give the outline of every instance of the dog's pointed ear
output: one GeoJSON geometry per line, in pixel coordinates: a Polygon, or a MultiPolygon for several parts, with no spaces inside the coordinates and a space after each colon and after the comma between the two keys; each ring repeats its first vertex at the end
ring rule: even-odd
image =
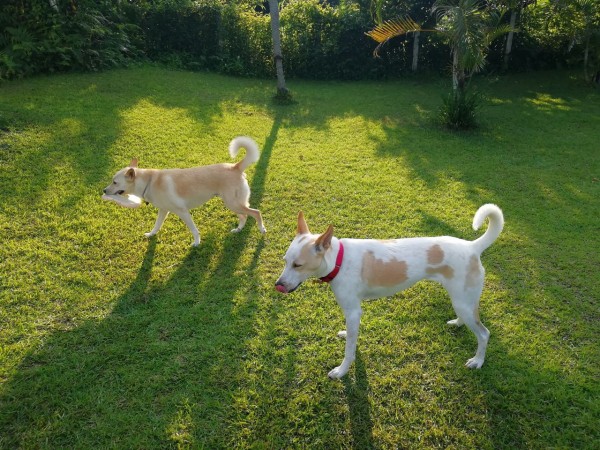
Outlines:
{"type": "Polygon", "coordinates": [[[331,245],[331,241],[333,236],[333,227],[334,226],[330,225],[325,232],[319,236],[315,242],[315,247],[317,251],[320,251],[329,249],[331,245]]]}
{"type": "Polygon", "coordinates": [[[129,167],[136,168],[137,168],[138,164],[138,162],[137,158],[132,158],[131,163],[130,161],[129,167]]]}
{"type": "Polygon", "coordinates": [[[128,181],[132,182],[135,178],[136,174],[135,173],[135,169],[133,168],[129,168],[125,174],[125,179],[128,181]]]}
{"type": "Polygon", "coordinates": [[[306,234],[310,233],[310,232],[306,223],[303,212],[299,211],[298,215],[297,234],[306,234]]]}

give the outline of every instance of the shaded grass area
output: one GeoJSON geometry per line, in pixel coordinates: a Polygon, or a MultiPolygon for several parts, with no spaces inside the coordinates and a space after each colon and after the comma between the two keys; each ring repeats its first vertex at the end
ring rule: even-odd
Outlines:
{"type": "Polygon", "coordinates": [[[171,447],[214,448],[499,448],[596,447],[599,437],[599,325],[600,107],[599,96],[562,72],[500,78],[479,82],[486,99],[481,130],[466,134],[447,133],[433,120],[446,84],[432,80],[379,83],[292,83],[296,105],[272,105],[273,83],[144,67],[92,75],[55,76],[0,85],[0,182],[0,446],[4,448],[167,448],[171,447]],[[281,296],[272,288],[295,228],[295,215],[302,208],[314,233],[333,223],[338,237],[384,238],[447,234],[471,240],[480,235],[469,227],[475,210],[486,201],[498,204],[505,212],[506,230],[482,258],[487,274],[480,315],[492,334],[485,366],[478,372],[462,367],[475,350],[475,338],[468,330],[445,327],[454,312],[442,287],[425,281],[391,299],[368,303],[364,309],[356,364],[341,382],[329,381],[326,375],[343,357],[343,344],[335,337],[344,320],[327,285],[309,283],[290,296],[281,296]],[[181,221],[171,216],[156,239],[145,240],[157,213],[151,206],[129,211],[99,200],[113,173],[136,155],[142,167],[180,167],[228,161],[227,143],[239,133],[253,136],[261,146],[261,160],[247,170],[252,191],[251,206],[261,209],[269,233],[262,237],[251,219],[241,234],[229,234],[237,219],[217,198],[192,213],[202,235],[201,246],[191,249],[192,236],[181,221]]]}

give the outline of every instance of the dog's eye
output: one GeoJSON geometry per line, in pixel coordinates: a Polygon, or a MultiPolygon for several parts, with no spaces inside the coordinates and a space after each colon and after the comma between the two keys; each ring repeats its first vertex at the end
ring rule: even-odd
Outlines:
{"type": "Polygon", "coordinates": [[[294,262],[293,264],[293,268],[298,268],[302,266],[302,264],[299,264],[294,262]]]}

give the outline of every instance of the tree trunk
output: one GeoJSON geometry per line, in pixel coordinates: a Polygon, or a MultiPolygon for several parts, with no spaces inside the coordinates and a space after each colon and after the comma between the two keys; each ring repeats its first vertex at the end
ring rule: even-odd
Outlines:
{"type": "Polygon", "coordinates": [[[420,31],[416,31],[415,33],[414,31],[413,46],[413,52],[412,67],[412,71],[415,72],[417,71],[418,65],[419,47],[420,31]]]}
{"type": "Polygon", "coordinates": [[[503,69],[506,70],[508,69],[508,64],[512,47],[514,32],[516,21],[517,14],[517,10],[512,10],[510,20],[510,31],[507,37],[505,50],[504,54],[503,69]]]}
{"type": "Polygon", "coordinates": [[[277,78],[277,96],[287,96],[289,92],[285,84],[285,80],[283,66],[283,59],[281,49],[281,42],[279,20],[279,11],[278,0],[269,0],[269,6],[270,12],[273,47],[273,53],[275,62],[277,78]]]}
{"type": "Polygon", "coordinates": [[[584,59],[583,63],[584,67],[584,75],[586,82],[589,80],[588,75],[588,71],[589,51],[590,37],[589,34],[586,40],[586,46],[584,52],[584,59]]]}
{"type": "Polygon", "coordinates": [[[458,55],[457,51],[454,51],[453,54],[452,71],[453,85],[453,89],[455,92],[458,88],[459,83],[458,66],[458,55]]]}

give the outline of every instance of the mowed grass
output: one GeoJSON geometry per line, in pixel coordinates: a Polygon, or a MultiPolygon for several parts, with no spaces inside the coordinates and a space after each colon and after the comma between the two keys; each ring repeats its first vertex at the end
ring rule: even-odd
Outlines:
{"type": "Polygon", "coordinates": [[[600,224],[600,96],[567,73],[540,73],[481,80],[478,84],[486,99],[479,131],[449,134],[434,119],[448,80],[345,83],[291,82],[297,104],[279,107],[271,102],[275,83],[142,67],[105,73],[43,77],[0,85],[0,289],[0,448],[474,448],[597,448],[600,437],[600,308],[600,224]],[[481,370],[467,370],[463,363],[475,353],[476,339],[470,331],[444,325],[454,314],[447,294],[439,284],[424,281],[392,298],[365,303],[356,362],[342,381],[329,381],[326,373],[341,362],[344,344],[335,336],[345,323],[328,285],[309,282],[287,297],[272,289],[283,266],[282,256],[294,234],[298,210],[303,209],[313,233],[333,223],[337,237],[378,238],[449,235],[472,240],[482,233],[471,229],[473,213],[487,201],[501,206],[507,223],[498,241],[482,255],[487,275],[480,311],[491,334],[486,363],[481,370]],[[153,226],[157,210],[150,205],[132,211],[101,201],[100,194],[115,172],[136,156],[141,167],[182,167],[228,161],[227,143],[239,134],[251,135],[261,146],[261,160],[247,170],[253,207],[261,209],[269,233],[262,237],[251,218],[241,234],[229,234],[237,219],[217,198],[192,213],[203,237],[199,248],[191,248],[192,236],[178,217],[169,217],[159,235],[149,241],[142,235],[153,226]]]}

